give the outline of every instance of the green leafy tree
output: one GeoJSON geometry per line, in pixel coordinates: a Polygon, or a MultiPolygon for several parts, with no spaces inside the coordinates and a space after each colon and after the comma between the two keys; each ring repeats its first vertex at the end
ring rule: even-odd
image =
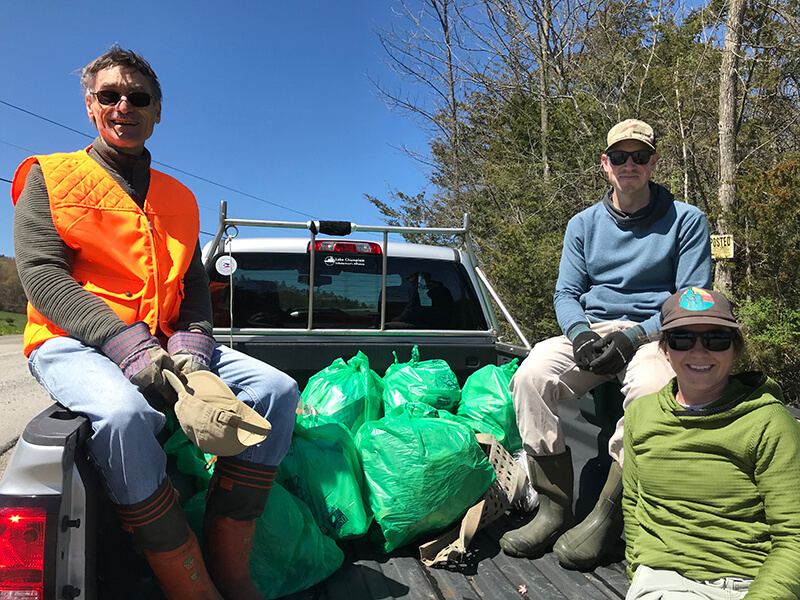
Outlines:
{"type": "MultiPolygon", "coordinates": [[[[760,330],[747,360],[771,373],[787,371],[781,379],[790,395],[799,396],[789,375],[790,355],[800,355],[791,333],[800,301],[793,282],[799,281],[796,230],[800,205],[794,195],[800,183],[792,179],[800,149],[800,6],[796,0],[762,0],[744,5],[738,59],[727,68],[736,81],[726,119],[732,119],[735,144],[733,202],[724,208],[720,205],[719,100],[724,40],[731,2],[713,0],[688,12],[671,0],[548,0],[544,3],[525,0],[447,1],[450,43],[438,43],[438,65],[452,64],[458,77],[445,77],[450,71],[403,70],[404,76],[414,82],[431,132],[429,154],[418,157],[428,171],[430,186],[424,193],[410,196],[399,189],[389,200],[370,198],[391,223],[452,226],[469,210],[484,269],[533,341],[557,333],[552,304],[563,233],[569,218],[601,197],[607,185],[598,163],[606,131],[617,121],[634,116],[648,121],[658,133],[660,160],[654,176],[680,199],[696,205],[707,213],[713,233],[734,233],[738,254],[731,264],[732,298],[747,309],[748,331],[760,330]],[[430,72],[445,76],[431,81],[430,72]],[[456,88],[440,84],[458,81],[456,88]]],[[[412,25],[426,34],[393,37],[394,49],[431,40],[430,31],[443,31],[441,15],[410,10],[419,17],[412,25]]],[[[405,0],[403,7],[437,7],[442,2],[405,0]]]]}
{"type": "Polygon", "coordinates": [[[739,191],[738,208],[733,226],[737,255],[733,277],[735,284],[734,297],[739,299],[741,318],[745,324],[749,346],[746,358],[748,367],[766,371],[780,382],[788,396],[795,400],[800,398],[800,301],[800,157],[782,161],[771,169],[748,167],[737,182],[739,191]]]}

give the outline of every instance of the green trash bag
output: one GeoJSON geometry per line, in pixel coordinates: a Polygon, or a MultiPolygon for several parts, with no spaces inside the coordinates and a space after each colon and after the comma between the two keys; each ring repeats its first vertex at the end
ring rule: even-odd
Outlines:
{"type": "Polygon", "coordinates": [[[475,433],[490,434],[497,438],[504,435],[503,431],[497,424],[484,420],[478,420],[457,414],[453,414],[442,411],[443,414],[439,416],[443,419],[461,424],[469,428],[475,433]]]}
{"type": "Polygon", "coordinates": [[[369,503],[383,538],[383,548],[387,553],[423,535],[441,530],[453,524],[479,499],[495,479],[495,473],[485,454],[476,441],[473,431],[465,426],[440,417],[446,411],[438,411],[422,403],[408,403],[396,408],[381,420],[365,423],[356,436],[356,444],[360,453],[369,490],[369,503]]]}
{"type": "Polygon", "coordinates": [[[386,415],[394,408],[408,402],[423,402],[436,408],[455,412],[461,396],[461,392],[456,376],[445,360],[439,359],[419,361],[419,346],[413,346],[410,363],[399,363],[395,352],[395,363],[388,367],[384,376],[385,388],[383,394],[383,403],[386,415]]]}
{"type": "Polygon", "coordinates": [[[176,456],[177,469],[183,474],[195,477],[196,490],[207,490],[213,471],[214,455],[205,453],[191,441],[182,429],[178,427],[163,446],[165,453],[176,456]]]}
{"type": "Polygon", "coordinates": [[[383,390],[383,382],[380,376],[369,367],[369,358],[360,350],[356,355],[346,362],[341,357],[334,360],[332,364],[311,377],[302,393],[302,399],[307,407],[311,407],[320,414],[331,416],[355,433],[365,421],[378,419],[381,415],[381,401],[383,390]]]}
{"type": "MultiPolygon", "coordinates": [[[[310,510],[303,502],[286,491],[279,484],[274,484],[263,514],[257,521],[250,562],[250,574],[257,588],[268,599],[273,599],[307,589],[326,579],[340,567],[344,559],[343,553],[332,539],[324,535],[316,524],[310,510]]],[[[190,499],[184,507],[187,518],[198,539],[202,539],[202,525],[205,506],[205,493],[201,492],[190,499]]]]}
{"type": "Polygon", "coordinates": [[[327,535],[337,540],[361,536],[367,532],[372,520],[368,505],[365,505],[366,485],[359,455],[349,430],[340,423],[323,421],[332,418],[319,415],[298,416],[290,448],[278,468],[276,480],[290,492],[301,499],[309,506],[320,529],[327,535]]]}
{"type": "Polygon", "coordinates": [[[518,358],[502,366],[488,365],[473,373],[467,380],[462,390],[461,401],[457,410],[457,415],[476,422],[473,427],[477,432],[492,433],[505,448],[512,453],[522,447],[522,442],[518,428],[509,385],[512,377],[518,368],[518,358]]]}

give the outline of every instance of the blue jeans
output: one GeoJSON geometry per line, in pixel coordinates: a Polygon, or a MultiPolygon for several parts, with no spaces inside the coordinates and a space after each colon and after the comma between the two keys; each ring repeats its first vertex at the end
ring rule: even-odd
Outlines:
{"type": "MultiPolygon", "coordinates": [[[[166,455],[155,437],[165,424],[165,415],[151,407],[135,385],[130,383],[115,363],[96,349],[72,337],[59,337],[48,340],[34,350],[29,357],[29,369],[55,401],[72,411],[86,416],[92,424],[93,435],[88,441],[89,454],[99,471],[109,497],[117,504],[128,505],[140,502],[154,493],[165,477],[166,455]]],[[[236,457],[242,460],[270,466],[278,466],[290,444],[299,394],[296,382],[284,373],[260,361],[222,345],[217,345],[212,355],[211,370],[218,375],[240,399],[270,421],[272,429],[266,440],[249,448],[236,457]]]]}

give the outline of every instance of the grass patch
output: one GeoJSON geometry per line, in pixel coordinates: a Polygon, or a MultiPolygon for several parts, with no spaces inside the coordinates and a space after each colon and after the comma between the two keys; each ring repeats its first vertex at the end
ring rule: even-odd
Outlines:
{"type": "Polygon", "coordinates": [[[27,321],[27,317],[25,314],[0,311],[0,335],[22,334],[27,321]]]}

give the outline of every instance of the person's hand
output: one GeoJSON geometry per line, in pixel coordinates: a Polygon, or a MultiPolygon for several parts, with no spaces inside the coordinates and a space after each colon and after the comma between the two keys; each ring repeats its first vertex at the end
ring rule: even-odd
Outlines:
{"type": "Polygon", "coordinates": [[[619,373],[628,363],[635,353],[637,347],[629,337],[622,331],[614,331],[593,344],[592,348],[598,355],[589,363],[589,370],[598,375],[607,375],[619,373]]]}
{"type": "Polygon", "coordinates": [[[210,370],[211,357],[216,344],[214,338],[199,331],[176,331],[169,338],[167,344],[167,351],[172,359],[175,367],[174,373],[185,375],[200,370],[210,370]]]}
{"type": "Polygon", "coordinates": [[[584,370],[589,370],[590,364],[597,354],[594,348],[594,344],[601,339],[599,335],[590,330],[579,333],[573,341],[573,354],[575,362],[579,369],[584,370]]]}
{"type": "Polygon", "coordinates": [[[177,398],[176,394],[162,374],[162,369],[173,370],[174,366],[172,358],[160,345],[158,341],[151,333],[145,322],[137,321],[109,337],[101,346],[101,351],[118,365],[124,374],[146,397],[151,394],[156,394],[172,405],[177,398]]]}

